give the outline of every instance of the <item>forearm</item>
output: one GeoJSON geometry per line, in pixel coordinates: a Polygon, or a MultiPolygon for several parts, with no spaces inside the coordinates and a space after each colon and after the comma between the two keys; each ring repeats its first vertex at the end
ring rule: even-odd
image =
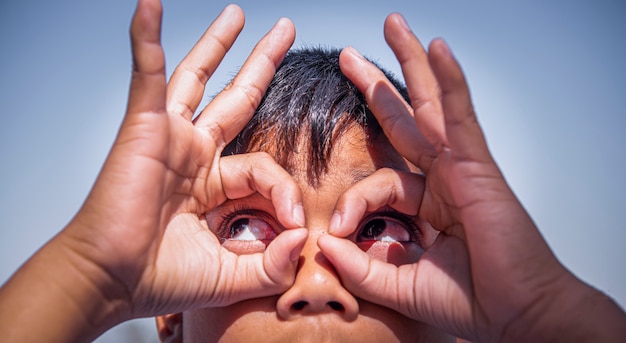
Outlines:
{"type": "Polygon", "coordinates": [[[75,251],[66,238],[61,234],[53,239],[27,261],[0,290],[0,330],[3,334],[3,340],[19,342],[57,342],[90,341],[118,322],[120,310],[123,306],[121,301],[114,301],[115,295],[102,293],[101,289],[105,289],[102,285],[106,283],[105,273],[75,251]]]}

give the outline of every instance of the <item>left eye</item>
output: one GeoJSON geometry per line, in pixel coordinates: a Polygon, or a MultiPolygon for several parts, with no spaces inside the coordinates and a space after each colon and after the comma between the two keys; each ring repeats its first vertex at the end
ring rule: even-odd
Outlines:
{"type": "Polygon", "coordinates": [[[391,218],[374,218],[367,221],[362,225],[358,232],[357,240],[358,242],[369,241],[400,242],[407,242],[412,241],[413,236],[411,233],[411,229],[409,225],[397,219],[391,218]]]}
{"type": "Polygon", "coordinates": [[[271,240],[275,238],[276,234],[272,226],[262,219],[251,217],[245,217],[234,220],[230,225],[227,239],[248,241],[261,240],[271,240]]]}

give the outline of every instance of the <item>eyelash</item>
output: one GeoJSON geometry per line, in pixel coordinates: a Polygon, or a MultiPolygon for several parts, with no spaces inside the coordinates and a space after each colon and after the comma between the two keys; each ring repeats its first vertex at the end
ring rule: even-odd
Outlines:
{"type": "MultiPolygon", "coordinates": [[[[219,215],[219,226],[216,231],[216,234],[220,240],[228,239],[231,234],[230,229],[235,220],[242,217],[255,217],[266,221],[275,231],[281,232],[277,230],[278,224],[274,218],[266,212],[250,208],[241,204],[237,204],[231,209],[219,215]]],[[[367,223],[378,218],[393,220],[399,222],[402,226],[406,228],[410,236],[410,241],[413,241],[422,246],[422,239],[420,229],[411,218],[401,213],[393,211],[383,211],[371,213],[361,220],[353,236],[353,241],[357,242],[359,236],[367,223]]]]}
{"type": "MultiPolygon", "coordinates": [[[[277,226],[277,222],[268,214],[266,212],[249,208],[240,204],[238,204],[231,209],[226,212],[219,215],[219,219],[220,223],[216,231],[216,234],[220,240],[227,239],[230,235],[230,228],[234,221],[235,220],[241,217],[255,217],[260,218],[268,223],[276,231],[277,226]]],[[[278,234],[279,232],[275,233],[278,234]]]]}
{"type": "Polygon", "coordinates": [[[411,218],[401,213],[392,211],[383,211],[381,212],[375,212],[368,215],[362,220],[360,222],[355,232],[354,240],[358,242],[358,236],[360,235],[366,224],[375,219],[381,218],[384,219],[396,220],[400,223],[406,228],[410,235],[411,241],[418,243],[421,247],[422,241],[421,233],[420,229],[411,218]]]}

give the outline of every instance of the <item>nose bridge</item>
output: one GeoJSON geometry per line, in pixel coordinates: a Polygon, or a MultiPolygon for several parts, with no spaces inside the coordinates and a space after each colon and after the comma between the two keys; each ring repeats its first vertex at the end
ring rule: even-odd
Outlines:
{"type": "Polygon", "coordinates": [[[333,313],[349,321],[356,319],[358,312],[358,304],[355,298],[343,286],[333,267],[320,251],[317,245],[317,239],[326,231],[318,228],[309,229],[309,236],[302,251],[294,284],[278,299],[277,308],[279,316],[284,319],[292,319],[297,317],[333,313]]]}

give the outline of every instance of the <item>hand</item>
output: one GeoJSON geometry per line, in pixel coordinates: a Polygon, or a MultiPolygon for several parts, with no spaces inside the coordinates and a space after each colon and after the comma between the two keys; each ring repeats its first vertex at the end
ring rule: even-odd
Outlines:
{"type": "Polygon", "coordinates": [[[336,205],[336,218],[331,224],[330,233],[341,238],[351,233],[364,213],[386,205],[407,213],[416,212],[441,233],[416,264],[396,266],[372,259],[349,242],[329,236],[320,237],[318,245],[337,270],[345,286],[359,297],[391,308],[413,318],[432,324],[458,336],[479,341],[543,341],[602,336],[624,327],[623,314],[615,304],[578,280],[557,261],[532,221],[507,184],[489,152],[472,106],[469,91],[461,69],[442,40],[434,40],[426,52],[400,15],[394,14],[385,21],[385,37],[400,62],[409,93],[410,105],[406,103],[381,72],[351,48],[344,50],[340,58],[341,69],[363,93],[391,143],[405,158],[423,171],[424,177],[385,173],[376,173],[345,192],[336,205]],[[590,308],[599,309],[603,320],[591,320],[581,313],[590,308]],[[424,192],[407,191],[418,189],[424,192]]]}
{"type": "Polygon", "coordinates": [[[287,229],[304,225],[301,191],[289,175],[266,154],[254,154],[220,158],[221,150],[245,125],[252,116],[284,55],[294,41],[294,26],[287,20],[281,20],[257,45],[230,86],[217,96],[192,123],[192,118],[201,100],[206,83],[243,27],[243,14],[237,6],[229,6],[213,23],[166,83],[164,54],[160,45],[160,2],[155,0],[140,0],[131,28],[134,67],[127,112],[112,150],[85,204],[69,225],[39,253],[4,287],[0,302],[9,302],[23,320],[14,330],[25,328],[42,337],[55,337],[62,341],[73,341],[78,338],[91,338],[114,324],[135,317],[163,314],[201,307],[227,305],[244,299],[279,294],[293,283],[298,256],[308,233],[305,229],[286,230],[273,241],[262,254],[238,256],[223,248],[206,224],[203,214],[229,198],[241,197],[258,192],[273,202],[278,218],[287,229]],[[32,298],[54,305],[43,311],[32,298]],[[61,295],[56,299],[53,291],[56,285],[61,295]],[[31,293],[20,290],[26,284],[31,293]]]}

